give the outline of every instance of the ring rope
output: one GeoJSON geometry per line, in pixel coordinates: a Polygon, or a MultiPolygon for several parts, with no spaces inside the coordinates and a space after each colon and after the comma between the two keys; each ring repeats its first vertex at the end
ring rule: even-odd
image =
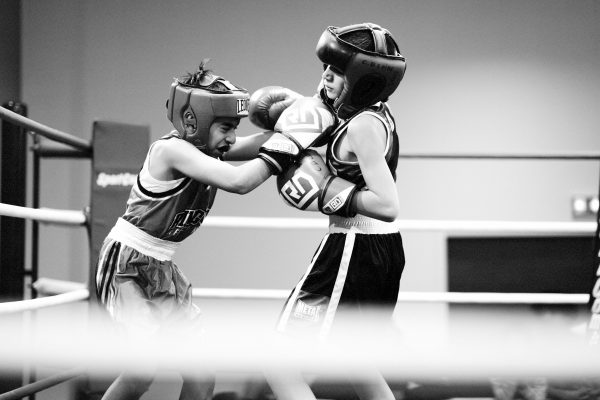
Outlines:
{"type": "MultiPolygon", "coordinates": [[[[588,304],[589,294],[541,293],[505,293],[471,292],[399,292],[398,302],[440,303],[457,304],[588,304]]],[[[287,298],[289,291],[273,289],[246,289],[224,288],[192,288],[192,294],[193,298],[218,299],[274,300],[287,298]]],[[[47,297],[10,302],[0,303],[0,314],[12,313],[38,309],[80,301],[89,299],[89,289],[78,289],[47,297]]]]}
{"type": "Polygon", "coordinates": [[[44,208],[32,208],[0,203],[0,215],[5,216],[15,217],[36,220],[42,222],[69,225],[86,225],[87,221],[87,217],[85,213],[81,211],[63,210],[44,208]]]}
{"type": "MultiPolygon", "coordinates": [[[[573,222],[565,221],[495,221],[491,220],[483,221],[451,220],[396,220],[399,230],[411,231],[481,232],[498,233],[547,234],[595,234],[596,224],[592,221],[577,221],[573,222]]],[[[328,225],[328,218],[284,218],[262,217],[222,216],[207,216],[202,226],[222,228],[249,228],[288,229],[326,229],[328,225]]],[[[87,215],[81,211],[42,208],[36,209],[0,203],[0,215],[38,220],[43,222],[72,225],[86,225],[87,215]]]]}
{"type": "Polygon", "coordinates": [[[207,216],[203,222],[203,226],[223,228],[256,228],[279,229],[326,229],[328,226],[328,220],[326,217],[322,218],[294,218],[254,217],[230,216],[207,216]]]}
{"type": "Polygon", "coordinates": [[[582,337],[564,337],[562,328],[549,329],[541,318],[532,318],[531,324],[524,324],[520,313],[506,313],[488,326],[488,320],[477,318],[460,321],[448,333],[448,319],[426,318],[416,321],[420,335],[410,335],[411,328],[398,326],[394,330],[376,316],[372,322],[346,325],[349,329],[340,329],[334,340],[318,343],[310,339],[285,337],[259,316],[249,312],[236,318],[219,313],[200,341],[196,335],[181,335],[176,323],[165,335],[136,336],[135,340],[125,340],[103,319],[91,319],[93,330],[87,327],[77,330],[70,326],[71,316],[66,313],[56,317],[48,328],[34,332],[35,347],[31,348],[31,343],[20,340],[21,330],[3,326],[0,335],[10,346],[0,346],[0,357],[6,365],[26,359],[33,365],[53,365],[65,367],[84,366],[93,374],[126,369],[135,371],[151,362],[158,362],[172,369],[197,372],[207,368],[212,370],[259,372],[270,371],[288,372],[303,371],[334,377],[347,377],[354,373],[363,374],[366,366],[379,369],[383,375],[392,378],[415,380],[444,377],[453,378],[488,378],[492,376],[529,376],[597,378],[600,367],[600,358],[583,341],[582,337]],[[489,343],[505,343],[505,346],[493,346],[489,343]],[[149,339],[155,351],[149,352],[149,339]],[[498,322],[507,329],[498,329],[498,322]]]}
{"type": "Polygon", "coordinates": [[[414,152],[410,153],[400,153],[398,158],[415,159],[483,159],[522,160],[600,160],[600,153],[594,152],[582,152],[560,153],[524,153],[520,154],[510,153],[439,153],[433,153],[414,152]]]}
{"type": "MultiPolygon", "coordinates": [[[[485,292],[409,292],[399,291],[398,302],[448,303],[479,304],[587,304],[590,294],[582,293],[507,293],[485,292]]],[[[217,299],[279,300],[287,298],[289,291],[284,289],[251,289],[229,288],[192,288],[192,296],[196,298],[217,299]]],[[[50,294],[84,292],[86,284],[46,278],[41,278],[33,284],[38,292],[50,294]]]]}
{"type": "Polygon", "coordinates": [[[47,158],[71,158],[75,159],[78,158],[89,159],[90,157],[89,151],[78,149],[74,149],[70,147],[62,147],[56,146],[41,144],[34,144],[31,148],[33,152],[42,157],[47,158]]]}
{"type": "Polygon", "coordinates": [[[85,150],[90,156],[92,153],[92,146],[90,142],[72,135],[47,126],[22,116],[3,107],[0,107],[0,117],[22,127],[30,129],[43,136],[53,140],[73,147],[78,149],[85,150]]]}
{"type": "Polygon", "coordinates": [[[3,314],[27,311],[29,311],[54,306],[67,304],[89,299],[89,289],[80,289],[47,297],[0,303],[0,315],[3,314]]]}
{"type": "Polygon", "coordinates": [[[86,284],[82,283],[62,280],[47,278],[40,278],[31,284],[39,295],[46,296],[55,295],[74,291],[87,288],[86,284]]]}
{"type": "MultiPolygon", "coordinates": [[[[404,292],[400,291],[398,297],[398,302],[441,303],[466,304],[588,304],[589,294],[541,293],[506,293],[484,292],[404,292]]],[[[193,288],[192,296],[198,298],[229,299],[255,299],[259,300],[278,299],[286,299],[289,295],[289,290],[263,289],[237,289],[215,288],[193,288]]]]}
{"type": "MultiPolygon", "coordinates": [[[[397,225],[400,230],[409,231],[438,231],[461,232],[488,232],[511,233],[546,234],[564,233],[569,234],[595,234],[596,224],[592,221],[561,222],[519,221],[477,221],[455,220],[396,220],[397,225]]],[[[232,216],[207,216],[202,226],[225,228],[258,228],[281,229],[325,229],[329,226],[327,218],[267,218],[232,216]]]]}
{"type": "Polygon", "coordinates": [[[228,299],[254,299],[258,300],[281,299],[285,299],[289,296],[289,291],[276,289],[258,289],[216,288],[192,288],[192,296],[196,298],[228,299]]]}
{"type": "Polygon", "coordinates": [[[73,368],[73,369],[66,371],[57,374],[29,384],[2,394],[0,394],[0,400],[16,400],[36,393],[82,375],[86,371],[82,368],[73,368]]]}
{"type": "Polygon", "coordinates": [[[407,302],[419,302],[428,303],[437,302],[459,304],[587,304],[589,298],[589,294],[551,293],[507,293],[485,292],[399,292],[398,301],[407,302]]]}

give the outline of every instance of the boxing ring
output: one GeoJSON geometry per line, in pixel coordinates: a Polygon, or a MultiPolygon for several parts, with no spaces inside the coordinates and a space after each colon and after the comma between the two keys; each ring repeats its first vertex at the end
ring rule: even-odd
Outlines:
{"type": "MultiPolygon", "coordinates": [[[[392,380],[423,377],[430,379],[437,376],[473,376],[477,378],[506,374],[510,371],[525,375],[561,375],[568,371],[577,371],[577,375],[597,377],[600,365],[597,355],[598,333],[600,329],[600,259],[599,236],[600,222],[597,215],[595,221],[553,222],[429,220],[399,220],[398,225],[401,232],[441,232],[466,234],[575,235],[594,237],[595,247],[594,281],[588,293],[565,293],[399,292],[399,303],[462,305],[572,305],[589,307],[590,314],[586,344],[555,346],[553,334],[529,348],[508,348],[500,352],[489,343],[500,343],[504,338],[491,335],[486,341],[478,340],[461,329],[461,340],[449,344],[401,342],[407,338],[384,329],[374,333],[372,327],[353,327],[353,334],[325,347],[310,343],[301,346],[278,337],[260,320],[222,321],[216,332],[208,335],[206,343],[169,343],[170,349],[176,348],[182,351],[152,354],[167,365],[178,368],[200,368],[207,364],[218,369],[259,373],[266,370],[299,369],[320,373],[333,379],[359,373],[364,362],[374,365],[392,380]],[[518,354],[526,356],[517,367],[513,362],[518,354]],[[355,339],[361,337],[370,337],[370,346],[355,339]],[[244,336],[239,334],[239,323],[245,324],[244,336]],[[173,358],[173,353],[184,355],[173,358]]],[[[18,340],[21,330],[3,329],[0,334],[0,369],[24,359],[33,367],[50,363],[61,369],[59,373],[0,394],[0,400],[9,400],[32,396],[41,391],[89,373],[106,373],[116,366],[135,366],[146,361],[142,351],[134,344],[106,346],[106,337],[114,338],[114,332],[106,330],[100,322],[90,319],[88,326],[70,332],[77,340],[68,340],[60,329],[52,329],[42,332],[26,332],[36,338],[33,343],[18,340]]],[[[57,280],[41,277],[31,283],[35,292],[43,297],[0,303],[0,318],[9,319],[22,313],[35,319],[36,311],[91,301],[90,284],[57,280]]],[[[37,144],[32,148],[40,156],[89,158],[102,165],[107,160],[95,161],[101,148],[115,139],[94,139],[90,142],[45,126],[1,107],[0,118],[46,138],[70,146],[68,150],[43,149],[37,144]]],[[[86,208],[82,211],[20,206],[0,203],[0,216],[29,220],[38,223],[55,224],[92,230],[97,220],[105,220],[108,214],[97,215],[94,207],[106,200],[106,195],[93,195],[91,209],[86,208]]],[[[269,218],[208,216],[203,223],[203,229],[224,228],[272,229],[277,230],[327,229],[327,221],[321,218],[269,218]]],[[[401,158],[428,159],[559,160],[600,161],[600,154],[590,152],[573,154],[429,154],[423,153],[401,154],[401,158]]],[[[206,288],[193,288],[193,296],[198,299],[254,301],[265,300],[284,301],[290,290],[206,288]]],[[[93,249],[109,228],[113,218],[110,223],[102,225],[96,234],[90,234],[91,263],[95,256],[93,249]]],[[[128,172],[109,179],[131,182],[128,172]]],[[[68,317],[57,321],[57,328],[69,325],[68,317]]],[[[99,126],[99,130],[111,131],[109,123],[99,126]]],[[[122,194],[129,191],[127,184],[121,184],[122,194]]],[[[102,186],[100,175],[96,174],[95,184],[102,186]]],[[[134,174],[138,160],[134,160],[130,174],[134,174]]],[[[423,322],[422,329],[436,329],[423,322]]],[[[146,155],[143,147],[137,157],[146,155]]],[[[117,201],[117,210],[121,209],[121,200],[117,201]]],[[[518,324],[521,320],[509,321],[518,324]]]]}

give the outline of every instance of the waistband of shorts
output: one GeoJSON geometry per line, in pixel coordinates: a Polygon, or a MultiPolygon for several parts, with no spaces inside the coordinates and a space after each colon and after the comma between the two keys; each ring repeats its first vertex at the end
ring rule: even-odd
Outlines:
{"type": "Polygon", "coordinates": [[[365,234],[382,234],[395,233],[399,231],[399,228],[396,222],[386,222],[360,215],[350,218],[333,215],[329,215],[329,233],[351,233],[349,232],[365,234]]]}
{"type": "Polygon", "coordinates": [[[109,233],[108,237],[118,241],[146,255],[154,258],[160,261],[171,261],[174,254],[180,243],[165,240],[153,237],[122,218],[119,218],[114,226],[109,233]]]}

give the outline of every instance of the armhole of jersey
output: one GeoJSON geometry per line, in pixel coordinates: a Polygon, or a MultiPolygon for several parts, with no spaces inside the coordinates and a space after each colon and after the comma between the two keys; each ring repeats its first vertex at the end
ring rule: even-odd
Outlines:
{"type": "Polygon", "coordinates": [[[385,132],[386,136],[386,144],[383,153],[385,157],[389,151],[392,144],[392,128],[387,120],[380,115],[376,113],[372,112],[367,112],[375,117],[380,120],[384,127],[385,132]]]}
{"type": "Polygon", "coordinates": [[[338,127],[334,133],[334,137],[331,146],[331,156],[336,162],[341,163],[346,161],[341,161],[337,155],[341,139],[346,135],[347,131],[347,127],[349,120],[344,122],[341,126],[338,127]]]}
{"type": "MultiPolygon", "coordinates": [[[[163,198],[171,196],[183,189],[191,180],[191,178],[187,177],[166,181],[162,181],[155,178],[150,173],[149,168],[151,153],[156,142],[153,142],[150,146],[142,168],[138,174],[136,183],[138,188],[141,193],[148,197],[155,198],[163,198]],[[143,185],[142,180],[146,181],[150,186],[155,187],[163,186],[165,190],[158,191],[149,189],[143,185]]],[[[166,137],[163,139],[168,139],[172,137],[166,137]]]]}
{"type": "Polygon", "coordinates": [[[148,190],[141,185],[140,178],[138,173],[137,184],[138,188],[141,193],[148,197],[153,198],[164,198],[169,197],[177,193],[183,189],[191,182],[191,178],[187,177],[183,178],[179,184],[171,189],[161,192],[155,192],[148,190]]]}
{"type": "MultiPolygon", "coordinates": [[[[337,149],[342,138],[346,136],[347,132],[347,126],[351,120],[348,120],[339,128],[345,131],[335,137],[331,145],[331,155],[335,161],[343,164],[350,165],[358,165],[358,161],[352,161],[340,160],[337,156],[337,149]]],[[[379,120],[382,124],[384,128],[386,136],[386,142],[385,147],[383,152],[384,158],[389,151],[392,144],[392,131],[390,125],[383,117],[373,111],[365,110],[360,115],[367,114],[371,115],[379,120]]]]}

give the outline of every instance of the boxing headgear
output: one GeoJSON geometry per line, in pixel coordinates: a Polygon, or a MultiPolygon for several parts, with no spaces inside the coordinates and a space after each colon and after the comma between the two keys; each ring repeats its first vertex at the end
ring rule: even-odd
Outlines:
{"type": "Polygon", "coordinates": [[[207,74],[201,85],[188,85],[177,79],[172,83],[167,104],[167,116],[183,139],[202,149],[206,148],[210,126],[217,117],[227,117],[242,118],[248,116],[248,107],[249,95],[248,91],[235,85],[219,76],[211,74],[207,74]],[[211,89],[207,87],[216,82],[221,84],[227,89],[221,90],[211,89]]]}
{"type": "Polygon", "coordinates": [[[385,101],[397,88],[404,75],[406,63],[389,31],[375,24],[369,23],[362,23],[339,28],[330,26],[324,31],[319,40],[316,49],[317,56],[325,64],[331,65],[343,72],[344,80],[344,85],[341,95],[333,101],[333,106],[339,117],[346,119],[361,109],[380,101],[385,101]],[[365,50],[343,39],[344,35],[354,31],[366,31],[372,36],[375,47],[374,51],[365,50]]]}

